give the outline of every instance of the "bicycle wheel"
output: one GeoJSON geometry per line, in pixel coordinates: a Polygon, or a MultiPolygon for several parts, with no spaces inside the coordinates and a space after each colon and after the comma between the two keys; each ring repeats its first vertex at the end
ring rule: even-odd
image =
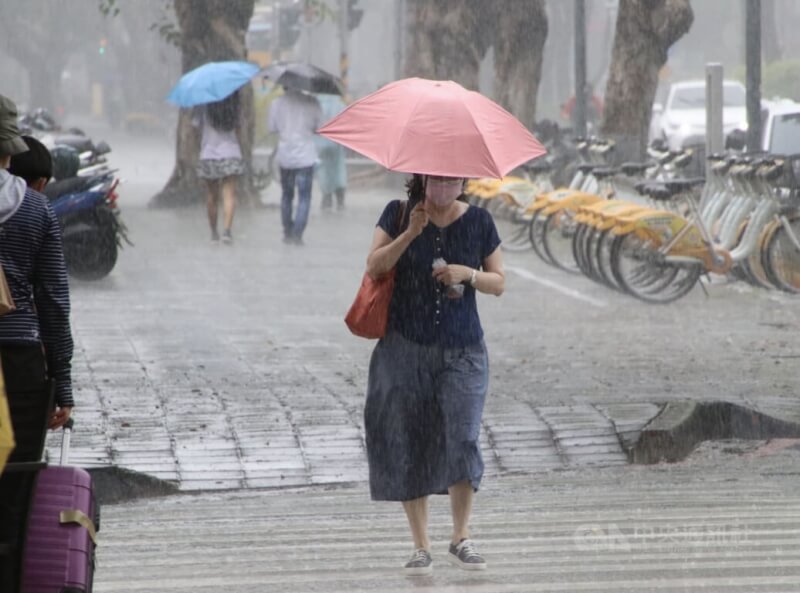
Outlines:
{"type": "Polygon", "coordinates": [[[585,250],[585,237],[590,231],[590,227],[585,224],[579,224],[572,238],[572,253],[578,267],[584,274],[588,275],[587,263],[584,256],[585,250]]]}
{"type": "Polygon", "coordinates": [[[549,258],[545,251],[543,243],[544,239],[544,221],[546,217],[543,216],[541,210],[537,210],[533,215],[528,227],[529,239],[531,245],[535,253],[546,263],[550,265],[556,265],[549,258]]]}
{"type": "Polygon", "coordinates": [[[740,267],[745,277],[746,281],[756,287],[768,289],[774,287],[767,276],[761,261],[760,251],[757,251],[740,262],[733,268],[740,267]]]}
{"type": "Polygon", "coordinates": [[[544,251],[554,265],[570,273],[578,274],[580,271],[572,253],[572,237],[576,230],[576,226],[571,213],[565,210],[561,210],[545,218],[542,231],[544,251]]]}
{"type": "Polygon", "coordinates": [[[594,256],[595,266],[602,283],[607,286],[615,290],[622,291],[622,289],[615,279],[611,267],[611,250],[613,242],[616,237],[611,234],[610,230],[604,230],[600,235],[597,241],[594,256]]]}
{"type": "Polygon", "coordinates": [[[513,252],[519,252],[526,251],[531,249],[531,243],[529,239],[529,228],[530,220],[523,215],[518,209],[510,213],[510,218],[496,218],[495,223],[502,242],[501,244],[504,251],[513,252]]]}
{"type": "Polygon", "coordinates": [[[592,227],[585,238],[584,247],[584,257],[587,269],[586,273],[589,278],[601,284],[605,284],[598,268],[598,263],[595,257],[597,247],[602,235],[602,231],[592,227]]]}
{"type": "Polygon", "coordinates": [[[636,297],[640,294],[656,294],[662,291],[676,279],[679,269],[673,265],[666,265],[662,256],[657,253],[656,249],[653,245],[643,243],[634,235],[626,235],[627,242],[616,242],[612,243],[611,267],[612,275],[623,291],[629,292],[634,291],[636,297]],[[641,263],[637,266],[629,265],[626,269],[627,273],[623,273],[619,264],[615,267],[614,262],[615,256],[619,262],[619,253],[615,254],[613,250],[616,243],[620,249],[625,249],[629,260],[635,260],[641,263]]]}
{"type": "MultiPolygon", "coordinates": [[[[773,234],[766,244],[764,262],[765,271],[771,280],[779,289],[792,293],[800,293],[800,253],[788,233],[786,228],[782,224],[773,234]]],[[[800,238],[800,218],[789,221],[792,234],[797,238],[800,238]]]]}
{"type": "Polygon", "coordinates": [[[611,268],[614,277],[622,289],[638,299],[655,304],[665,304],[676,300],[690,292],[697,282],[702,272],[701,264],[674,264],[663,261],[657,252],[645,244],[633,234],[615,237],[611,247],[611,268]]]}

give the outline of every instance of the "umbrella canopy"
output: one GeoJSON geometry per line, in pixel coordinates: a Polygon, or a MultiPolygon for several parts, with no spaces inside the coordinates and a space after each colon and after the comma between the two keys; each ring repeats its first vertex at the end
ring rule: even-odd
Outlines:
{"type": "Polygon", "coordinates": [[[10,415],[2,373],[0,373],[0,473],[1,475],[10,454],[14,450],[15,444],[10,415]]]}
{"type": "Polygon", "coordinates": [[[231,95],[249,81],[260,71],[260,67],[256,64],[240,61],[227,61],[223,62],[209,62],[184,74],[167,97],[169,101],[181,107],[190,107],[222,100],[231,95]]]}
{"type": "Polygon", "coordinates": [[[544,154],[546,150],[521,122],[497,104],[480,94],[466,89],[454,82],[410,78],[391,83],[354,103],[339,115],[319,129],[318,133],[375,160],[387,168],[398,172],[457,177],[501,177],[519,165],[544,154]]]}
{"type": "Polygon", "coordinates": [[[311,64],[295,62],[288,63],[278,62],[268,66],[261,71],[262,75],[281,85],[317,94],[325,94],[344,95],[344,89],[341,80],[332,74],[311,64]]]}

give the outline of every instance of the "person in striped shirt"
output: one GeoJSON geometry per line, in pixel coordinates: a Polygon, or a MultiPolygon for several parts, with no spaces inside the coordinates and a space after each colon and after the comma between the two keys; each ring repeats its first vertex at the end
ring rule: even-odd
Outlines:
{"type": "MultiPolygon", "coordinates": [[[[58,221],[46,197],[30,186],[42,188],[52,174],[52,163],[49,152],[37,142],[21,138],[17,125],[17,109],[12,101],[0,94],[0,259],[16,308],[0,318],[0,355],[16,444],[8,462],[39,461],[42,457],[46,430],[59,428],[69,419],[73,406],[71,368],[73,345],[69,318],[70,310],[69,289],[58,221]],[[31,184],[7,171],[13,159],[16,171],[29,170],[31,184]]],[[[0,557],[0,591],[16,591],[22,548],[24,522],[32,489],[33,475],[28,472],[3,474],[0,478],[0,544],[9,544],[11,552],[0,557]]]]}

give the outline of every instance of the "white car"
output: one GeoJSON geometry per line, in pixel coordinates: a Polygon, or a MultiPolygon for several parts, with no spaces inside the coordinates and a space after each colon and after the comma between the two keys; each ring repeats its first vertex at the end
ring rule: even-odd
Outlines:
{"type": "Polygon", "coordinates": [[[763,124],[763,140],[762,147],[766,152],[783,155],[800,154],[800,103],[785,100],[771,105],[766,109],[766,117],[763,124]]]}
{"type": "MultiPolygon", "coordinates": [[[[688,144],[704,142],[706,129],[705,80],[677,82],[671,85],[664,106],[658,103],[654,104],[650,130],[650,140],[663,139],[671,150],[679,150],[688,144]]],[[[725,135],[736,129],[747,130],[746,93],[745,86],[736,81],[723,81],[723,131],[725,135]]]]}

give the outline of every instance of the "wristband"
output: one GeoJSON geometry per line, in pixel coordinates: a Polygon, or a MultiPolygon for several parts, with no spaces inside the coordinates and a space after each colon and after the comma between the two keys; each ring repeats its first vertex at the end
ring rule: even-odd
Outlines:
{"type": "Polygon", "coordinates": [[[469,285],[474,287],[477,279],[477,271],[476,269],[472,269],[469,281],[469,285]]]}

